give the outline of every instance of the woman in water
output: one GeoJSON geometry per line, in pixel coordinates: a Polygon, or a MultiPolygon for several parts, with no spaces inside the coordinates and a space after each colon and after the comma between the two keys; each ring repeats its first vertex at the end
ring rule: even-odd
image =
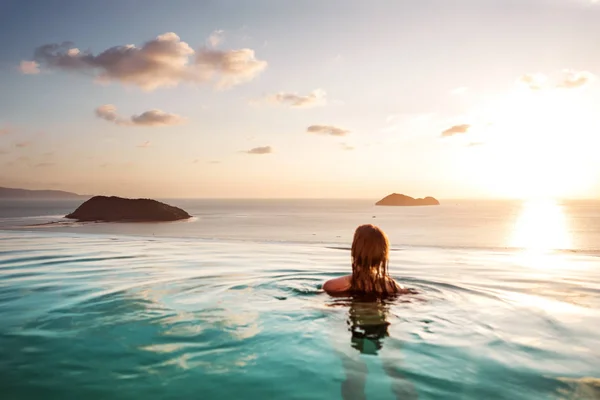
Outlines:
{"type": "Polygon", "coordinates": [[[397,283],[388,274],[389,242],[387,237],[381,229],[370,224],[358,226],[355,232],[351,250],[352,268],[352,274],[327,281],[323,286],[323,290],[332,295],[364,295],[382,298],[390,295],[411,293],[409,291],[397,283]]]}
{"type": "MultiPolygon", "coordinates": [[[[352,274],[327,281],[323,286],[324,291],[333,296],[350,296],[351,300],[349,305],[348,324],[351,335],[351,347],[355,349],[362,355],[377,355],[382,348],[384,338],[389,336],[388,327],[389,304],[385,300],[396,295],[414,293],[398,284],[388,273],[389,243],[387,236],[381,229],[371,224],[359,226],[355,232],[351,250],[352,274]]],[[[366,363],[362,360],[356,360],[341,353],[343,365],[346,373],[346,378],[342,385],[342,396],[345,400],[358,399],[365,399],[365,389],[367,370],[366,363]]],[[[383,369],[392,380],[392,389],[397,399],[414,399],[418,397],[415,389],[397,369],[396,362],[383,356],[383,369]]]]}

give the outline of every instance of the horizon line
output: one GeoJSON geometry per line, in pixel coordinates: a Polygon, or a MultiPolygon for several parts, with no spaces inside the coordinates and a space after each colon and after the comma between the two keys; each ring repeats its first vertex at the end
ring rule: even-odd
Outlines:
{"type": "MultiPolygon", "coordinates": [[[[37,192],[61,192],[67,194],[71,194],[75,197],[79,197],[90,198],[96,196],[114,196],[133,199],[138,198],[173,200],[273,200],[353,200],[378,201],[387,196],[395,193],[402,194],[404,193],[393,192],[381,197],[346,197],[342,196],[324,197],[256,197],[234,196],[177,196],[173,197],[165,196],[128,196],[116,194],[81,194],[63,189],[31,189],[0,186],[0,189],[19,190],[37,192]]],[[[600,200],[600,197],[571,197],[549,196],[526,197],[508,196],[497,196],[499,197],[485,196],[449,197],[423,196],[424,197],[405,195],[415,198],[433,197],[439,201],[451,202],[452,201],[520,201],[535,200],[536,198],[545,199],[551,199],[559,201],[586,201],[600,200]]],[[[17,198],[19,197],[0,197],[0,199],[9,199],[13,200],[22,199],[32,199],[27,197],[17,198]]],[[[42,200],[45,198],[41,197],[37,200],[42,200]]],[[[61,198],[67,201],[68,198],[61,198]]]]}

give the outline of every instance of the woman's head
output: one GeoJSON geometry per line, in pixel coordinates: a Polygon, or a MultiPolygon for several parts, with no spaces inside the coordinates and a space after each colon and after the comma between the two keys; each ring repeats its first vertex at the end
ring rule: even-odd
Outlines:
{"type": "Polygon", "coordinates": [[[351,289],[353,292],[369,294],[388,294],[390,286],[395,287],[393,281],[389,279],[387,270],[389,250],[389,244],[388,239],[384,232],[379,228],[370,224],[358,226],[355,232],[351,250],[352,264],[352,270],[351,289]]]}

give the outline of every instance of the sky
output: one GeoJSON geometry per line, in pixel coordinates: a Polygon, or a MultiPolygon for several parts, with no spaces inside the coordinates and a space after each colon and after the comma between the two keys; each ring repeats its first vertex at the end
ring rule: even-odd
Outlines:
{"type": "Polygon", "coordinates": [[[362,1],[346,0],[280,1],[28,0],[0,0],[0,186],[134,197],[285,198],[380,198],[392,192],[442,198],[528,198],[533,197],[598,198],[600,194],[600,48],[600,2],[585,0],[476,0],[362,1]]]}

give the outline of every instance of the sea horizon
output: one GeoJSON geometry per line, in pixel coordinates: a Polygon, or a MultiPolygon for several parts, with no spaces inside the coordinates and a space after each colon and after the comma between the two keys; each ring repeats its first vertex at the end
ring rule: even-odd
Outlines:
{"type": "MultiPolygon", "coordinates": [[[[529,201],[548,200],[561,202],[566,201],[600,201],[600,197],[570,197],[548,196],[508,197],[438,197],[433,195],[415,196],[400,192],[391,192],[381,197],[277,197],[250,197],[242,196],[238,197],[208,196],[182,196],[178,197],[162,196],[134,196],[118,194],[102,194],[82,195],[75,193],[78,197],[70,198],[43,197],[37,198],[21,197],[23,198],[11,197],[0,197],[0,200],[26,200],[30,201],[39,200],[45,201],[52,200],[81,200],[78,198],[90,198],[96,196],[104,196],[109,197],[113,196],[132,199],[141,198],[160,200],[238,200],[242,201],[247,200],[275,201],[280,200],[313,200],[317,201],[326,200],[372,201],[376,202],[389,194],[396,193],[416,198],[433,197],[441,202],[472,201],[529,201]]],[[[396,206],[399,207],[416,207],[414,206],[396,206]]],[[[47,189],[39,189],[43,191],[47,189]]]]}

